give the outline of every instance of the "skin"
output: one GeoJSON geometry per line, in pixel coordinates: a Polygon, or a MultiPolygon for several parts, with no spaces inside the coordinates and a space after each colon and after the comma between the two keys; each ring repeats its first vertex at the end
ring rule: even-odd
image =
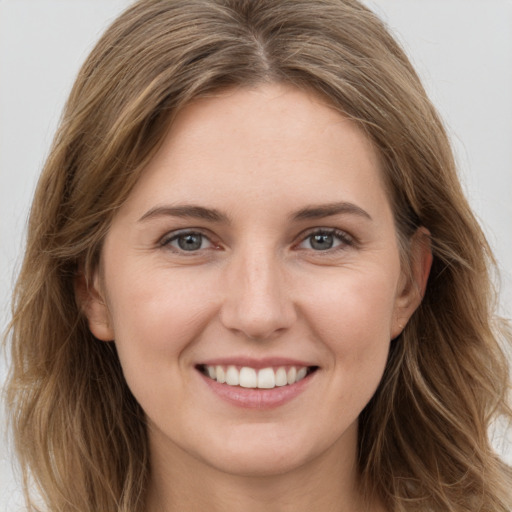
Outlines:
{"type": "MultiPolygon", "coordinates": [[[[395,227],[376,152],[357,126],[324,104],[319,98],[287,86],[273,84],[251,89],[241,88],[193,102],[179,114],[163,144],[114,220],[103,247],[101,264],[85,294],[84,306],[92,333],[100,340],[115,340],[126,381],[147,415],[152,469],[147,511],[194,510],[231,511],[363,511],[363,500],[357,489],[356,458],[358,416],[374,393],[382,376],[391,340],[397,336],[421,300],[431,260],[429,247],[413,238],[413,280],[402,271],[395,227]],[[247,409],[225,402],[209,389],[195,365],[212,358],[234,357],[291,357],[319,367],[298,397],[272,409],[247,409]],[[187,252],[179,249],[178,230],[191,230],[204,236],[199,249],[187,252]],[[172,214],[169,209],[187,204],[217,211],[221,219],[172,214]],[[312,245],[311,234],[320,230],[338,229],[342,236],[326,234],[333,247],[323,251],[312,245]],[[338,213],[316,211],[314,216],[296,218],[301,209],[345,203],[338,213]]],[[[370,510],[383,510],[377,501],[370,503],[370,510]]]]}

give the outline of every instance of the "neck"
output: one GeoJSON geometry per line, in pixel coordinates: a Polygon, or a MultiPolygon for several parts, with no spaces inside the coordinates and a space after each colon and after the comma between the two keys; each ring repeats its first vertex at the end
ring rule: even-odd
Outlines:
{"type": "Polygon", "coordinates": [[[226,473],[187,454],[175,445],[163,447],[160,443],[150,443],[152,455],[151,475],[147,506],[147,512],[174,512],[184,510],[191,512],[202,512],[206,510],[213,512],[292,512],[342,512],[384,512],[379,503],[370,503],[362,498],[358,489],[355,451],[349,454],[331,449],[301,466],[279,474],[259,475],[241,475],[226,473]]]}

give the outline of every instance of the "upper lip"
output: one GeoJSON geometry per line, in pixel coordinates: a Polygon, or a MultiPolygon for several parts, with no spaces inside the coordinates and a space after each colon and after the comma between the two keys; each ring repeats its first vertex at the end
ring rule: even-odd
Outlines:
{"type": "Polygon", "coordinates": [[[233,357],[222,357],[214,358],[202,361],[197,365],[202,366],[233,366],[248,367],[258,369],[273,367],[288,366],[305,367],[318,366],[309,362],[303,361],[296,359],[284,357],[277,357],[255,358],[241,356],[241,357],[231,356],[233,357]]]}

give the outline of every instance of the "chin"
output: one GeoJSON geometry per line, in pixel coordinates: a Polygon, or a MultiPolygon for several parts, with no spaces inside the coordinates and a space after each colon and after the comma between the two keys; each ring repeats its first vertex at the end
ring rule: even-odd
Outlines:
{"type": "Polygon", "coordinates": [[[222,437],[218,444],[212,439],[207,449],[200,455],[207,464],[225,473],[245,477],[258,477],[273,476],[293,472],[319,456],[328,447],[311,445],[306,435],[290,436],[289,430],[287,435],[280,435],[275,425],[259,425],[260,429],[253,425],[247,425],[247,428],[232,429],[229,434],[222,437]]]}
{"type": "Polygon", "coordinates": [[[265,450],[261,445],[253,450],[245,450],[234,453],[224,453],[222,457],[217,457],[212,460],[207,461],[210,466],[224,473],[241,477],[271,477],[293,472],[308,463],[308,457],[301,456],[297,454],[279,453],[272,449],[265,450]]]}

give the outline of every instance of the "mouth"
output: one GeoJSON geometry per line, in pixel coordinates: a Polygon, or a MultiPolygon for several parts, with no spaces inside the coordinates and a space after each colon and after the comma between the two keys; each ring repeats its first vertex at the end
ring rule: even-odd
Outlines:
{"type": "Polygon", "coordinates": [[[319,366],[302,366],[288,365],[275,367],[271,366],[263,368],[255,368],[248,366],[224,365],[213,365],[199,364],[195,368],[206,377],[220,384],[224,384],[228,386],[249,389],[267,389],[282,388],[296,384],[318,370],[319,366]]]}

